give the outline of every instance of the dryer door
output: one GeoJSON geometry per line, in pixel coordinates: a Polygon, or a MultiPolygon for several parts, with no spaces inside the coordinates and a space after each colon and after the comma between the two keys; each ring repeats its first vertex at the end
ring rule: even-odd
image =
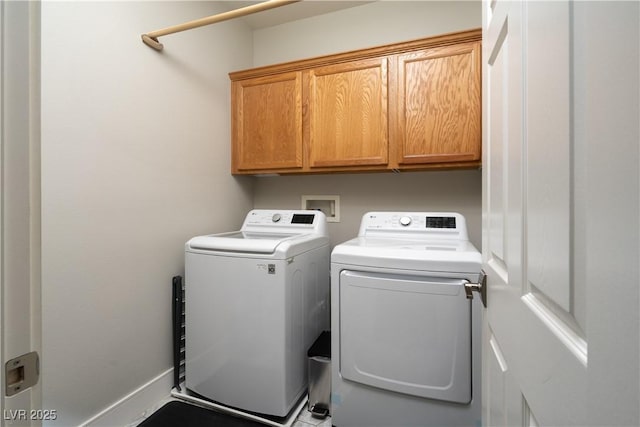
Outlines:
{"type": "Polygon", "coordinates": [[[464,280],[393,275],[343,270],[340,276],[340,353],[339,368],[343,378],[387,390],[423,397],[468,404],[471,400],[471,339],[470,300],[465,299],[464,280]]]}

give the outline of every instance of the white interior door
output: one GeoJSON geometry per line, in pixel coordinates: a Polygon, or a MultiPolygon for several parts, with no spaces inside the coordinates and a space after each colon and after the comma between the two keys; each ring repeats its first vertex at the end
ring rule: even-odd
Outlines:
{"type": "Polygon", "coordinates": [[[640,425],[639,291],[639,230],[639,37],[640,9],[637,2],[514,2],[496,0],[483,2],[483,257],[488,279],[488,297],[483,340],[484,425],[609,425],[640,425]]]}
{"type": "Polygon", "coordinates": [[[30,387],[35,367],[35,359],[30,355],[26,358],[21,356],[34,352],[40,353],[40,210],[39,145],[39,2],[2,2],[0,4],[0,66],[1,70],[0,97],[2,108],[0,116],[0,185],[1,189],[0,208],[0,283],[2,295],[0,306],[0,324],[2,328],[0,343],[2,378],[0,401],[1,413],[0,424],[10,426],[38,425],[47,419],[56,418],[56,410],[37,411],[40,406],[40,385],[30,387]]]}

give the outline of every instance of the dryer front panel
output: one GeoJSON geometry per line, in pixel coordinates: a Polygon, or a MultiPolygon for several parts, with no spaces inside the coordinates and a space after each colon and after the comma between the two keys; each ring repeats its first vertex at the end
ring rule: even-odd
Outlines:
{"type": "Polygon", "coordinates": [[[464,286],[465,280],[384,274],[379,273],[344,270],[340,273],[340,303],[340,371],[342,378],[383,389],[416,396],[468,404],[471,400],[471,304],[465,297],[464,286]]]}

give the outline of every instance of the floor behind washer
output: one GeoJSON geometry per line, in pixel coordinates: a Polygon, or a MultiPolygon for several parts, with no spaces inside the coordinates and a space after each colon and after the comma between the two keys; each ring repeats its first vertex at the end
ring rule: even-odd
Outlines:
{"type": "MultiPolygon", "coordinates": [[[[306,405],[305,405],[300,412],[292,426],[293,427],[332,427],[330,415],[323,419],[316,418],[309,412],[306,405]]],[[[172,397],[171,397],[159,402],[151,408],[145,411],[141,418],[125,427],[161,427],[161,424],[150,426],[145,426],[144,422],[152,417],[157,412],[163,408],[167,403],[174,402],[182,402],[172,397]]],[[[217,427],[236,427],[236,425],[214,424],[210,424],[217,427]]],[[[251,424],[246,424],[247,427],[256,425],[252,421],[251,424]]],[[[238,424],[237,427],[244,427],[244,424],[238,424]]],[[[216,412],[212,410],[204,409],[207,411],[216,412]]],[[[189,426],[186,423],[184,427],[189,426]]],[[[168,426],[172,424],[167,424],[168,426]]]]}

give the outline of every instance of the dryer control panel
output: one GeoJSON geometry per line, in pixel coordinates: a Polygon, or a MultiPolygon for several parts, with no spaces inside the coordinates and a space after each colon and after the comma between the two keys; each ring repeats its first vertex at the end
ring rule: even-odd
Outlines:
{"type": "Polygon", "coordinates": [[[359,236],[389,235],[398,234],[410,238],[441,238],[461,240],[468,240],[465,218],[461,214],[453,212],[369,212],[363,216],[360,229],[359,236]]]}

